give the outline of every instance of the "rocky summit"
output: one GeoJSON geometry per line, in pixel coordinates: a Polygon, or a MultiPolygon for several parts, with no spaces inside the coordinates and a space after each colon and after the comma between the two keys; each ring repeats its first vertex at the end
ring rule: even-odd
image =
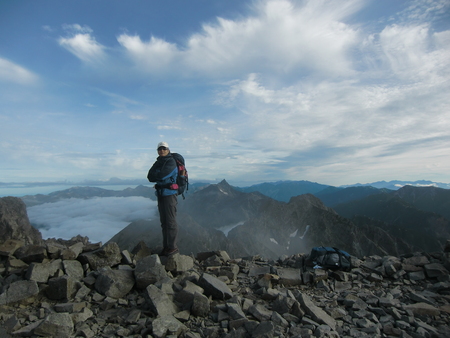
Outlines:
{"type": "Polygon", "coordinates": [[[272,260],[259,256],[232,258],[224,250],[201,252],[191,256],[178,254],[169,257],[159,256],[155,249],[141,242],[131,250],[121,250],[116,243],[90,243],[88,238],[80,236],[68,240],[52,239],[31,241],[28,231],[26,213],[20,213],[19,203],[11,197],[0,205],[1,226],[15,229],[15,237],[0,238],[0,337],[263,337],[450,337],[450,240],[440,252],[418,252],[400,256],[376,256],[352,257],[352,268],[347,270],[328,270],[311,263],[308,253],[299,253],[272,260]],[[9,203],[13,203],[21,216],[3,217],[9,203]],[[12,219],[15,224],[6,224],[12,219]]]}

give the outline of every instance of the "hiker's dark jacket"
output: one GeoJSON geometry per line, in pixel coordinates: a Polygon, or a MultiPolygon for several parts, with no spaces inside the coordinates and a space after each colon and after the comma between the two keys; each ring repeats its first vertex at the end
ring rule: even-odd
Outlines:
{"type": "Polygon", "coordinates": [[[166,156],[159,156],[156,161],[150,169],[148,173],[147,177],[150,182],[156,182],[157,196],[167,196],[174,195],[178,193],[177,188],[173,189],[169,188],[176,183],[176,181],[178,170],[176,162],[171,153],[166,156]]]}

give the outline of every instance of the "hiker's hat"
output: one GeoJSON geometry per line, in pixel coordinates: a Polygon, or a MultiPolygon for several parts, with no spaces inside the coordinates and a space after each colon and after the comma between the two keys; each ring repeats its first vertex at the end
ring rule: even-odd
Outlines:
{"type": "Polygon", "coordinates": [[[167,142],[159,142],[157,148],[158,149],[161,147],[169,148],[169,146],[167,142]]]}

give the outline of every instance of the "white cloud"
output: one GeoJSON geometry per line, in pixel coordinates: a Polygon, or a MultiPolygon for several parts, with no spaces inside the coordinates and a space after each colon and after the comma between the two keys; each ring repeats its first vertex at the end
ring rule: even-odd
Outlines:
{"type": "Polygon", "coordinates": [[[77,24],[72,25],[64,25],[63,28],[69,33],[69,37],[60,37],[57,42],[63,47],[80,59],[85,62],[96,62],[100,61],[105,58],[105,47],[96,41],[96,39],[91,35],[93,31],[89,27],[85,26],[83,27],[77,24]]]}
{"type": "Polygon", "coordinates": [[[408,80],[419,81],[427,80],[440,81],[446,81],[449,73],[450,45],[441,42],[445,41],[449,42],[449,32],[431,33],[429,25],[424,25],[414,26],[402,26],[394,25],[386,27],[380,34],[380,44],[385,57],[389,65],[388,69],[401,78],[408,80]]]}
{"type": "Polygon", "coordinates": [[[180,130],[181,128],[177,126],[173,125],[160,125],[156,128],[159,130],[180,130]]]}
{"type": "Polygon", "coordinates": [[[63,24],[62,27],[64,30],[74,35],[77,34],[89,34],[93,33],[93,30],[88,26],[82,26],[78,24],[63,24]]]}
{"type": "Polygon", "coordinates": [[[151,73],[159,73],[163,71],[171,73],[180,72],[184,75],[200,74],[204,76],[235,76],[243,72],[256,72],[265,71],[278,72],[279,76],[308,69],[329,76],[345,74],[352,71],[350,62],[346,55],[358,40],[358,31],[342,22],[344,18],[358,10],[361,5],[360,1],[307,2],[298,4],[285,0],[257,1],[254,11],[255,16],[234,20],[220,18],[214,23],[204,24],[200,33],[194,34],[188,38],[185,46],[179,46],[152,36],[148,42],[143,42],[139,36],[119,35],[118,40],[139,68],[151,73]]]}
{"type": "Polygon", "coordinates": [[[179,53],[176,46],[161,39],[153,37],[147,42],[143,42],[139,36],[130,36],[122,33],[117,39],[119,43],[123,46],[130,57],[138,64],[139,68],[143,68],[144,71],[158,73],[167,72],[170,67],[176,66],[176,62],[177,54],[179,53]]]}
{"type": "Polygon", "coordinates": [[[3,58],[0,58],[0,81],[11,83],[16,83],[24,85],[28,85],[35,84],[39,77],[32,72],[21,66],[14,63],[3,58]]]}
{"type": "Polygon", "coordinates": [[[70,199],[64,200],[54,203],[48,203],[27,208],[27,212],[31,223],[45,228],[38,229],[41,231],[43,238],[56,238],[69,239],[80,234],[80,235],[89,237],[91,242],[100,242],[104,243],[124,228],[133,221],[141,219],[151,219],[156,217],[156,202],[142,197],[112,197],[104,198],[96,197],[89,199],[70,199]]]}
{"type": "Polygon", "coordinates": [[[417,21],[415,22],[431,21],[435,20],[444,16],[448,13],[450,7],[450,3],[446,0],[412,0],[407,3],[409,4],[407,8],[399,14],[401,19],[405,21],[417,21]]]}

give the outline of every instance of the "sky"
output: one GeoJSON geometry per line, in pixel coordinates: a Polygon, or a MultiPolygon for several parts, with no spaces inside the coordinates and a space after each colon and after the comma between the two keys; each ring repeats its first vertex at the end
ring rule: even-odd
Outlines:
{"type": "Polygon", "coordinates": [[[168,141],[171,150],[185,157],[191,180],[226,180],[233,185],[283,180],[306,180],[335,186],[384,180],[430,180],[450,183],[450,1],[446,0],[303,0],[189,0],[130,0],[0,0],[0,182],[46,182],[145,178],[157,156],[156,147],[159,141],[168,141]]]}

